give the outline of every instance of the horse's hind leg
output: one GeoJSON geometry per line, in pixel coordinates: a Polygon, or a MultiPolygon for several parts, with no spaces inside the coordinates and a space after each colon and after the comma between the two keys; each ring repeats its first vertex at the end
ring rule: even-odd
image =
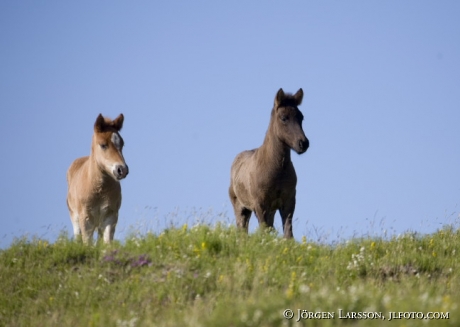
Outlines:
{"type": "Polygon", "coordinates": [[[295,208],[295,197],[289,201],[286,205],[279,209],[282,220],[283,229],[285,238],[293,238],[292,224],[292,220],[295,208]]]}
{"type": "Polygon", "coordinates": [[[231,202],[232,202],[233,207],[236,218],[236,223],[238,228],[246,231],[247,234],[248,230],[249,222],[252,212],[251,211],[240,204],[234,192],[232,187],[230,187],[229,193],[231,202]]]}
{"type": "Polygon", "coordinates": [[[237,227],[246,231],[247,234],[248,230],[248,229],[250,217],[252,213],[249,209],[243,207],[239,207],[241,208],[235,209],[235,213],[237,221],[237,227]]]}
{"type": "Polygon", "coordinates": [[[70,210],[71,222],[73,227],[74,237],[75,240],[81,238],[81,230],[80,228],[78,214],[70,210]]]}

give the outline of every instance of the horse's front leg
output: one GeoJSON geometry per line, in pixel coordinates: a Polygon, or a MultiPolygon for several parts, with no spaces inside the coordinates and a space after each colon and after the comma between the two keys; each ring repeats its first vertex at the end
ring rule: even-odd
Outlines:
{"type": "Polygon", "coordinates": [[[276,212],[277,211],[270,211],[266,206],[262,205],[257,205],[254,211],[255,211],[255,215],[257,216],[259,222],[259,226],[262,228],[273,228],[274,226],[274,216],[276,212]]]}
{"type": "Polygon", "coordinates": [[[101,225],[98,229],[98,237],[99,239],[103,238],[104,243],[108,244],[109,243],[113,240],[117,222],[118,220],[118,215],[114,214],[105,218],[103,221],[101,225]]]}
{"type": "Polygon", "coordinates": [[[93,234],[96,227],[94,223],[94,218],[87,212],[89,211],[85,211],[78,215],[78,216],[81,235],[83,242],[88,245],[91,245],[93,240],[93,234]]]}
{"type": "Polygon", "coordinates": [[[295,208],[295,197],[292,197],[288,202],[279,209],[282,220],[284,235],[285,238],[293,238],[292,223],[293,216],[295,208]]]}
{"type": "Polygon", "coordinates": [[[266,226],[270,228],[274,228],[274,218],[276,213],[276,209],[275,211],[272,211],[268,213],[266,221],[266,226]]]}

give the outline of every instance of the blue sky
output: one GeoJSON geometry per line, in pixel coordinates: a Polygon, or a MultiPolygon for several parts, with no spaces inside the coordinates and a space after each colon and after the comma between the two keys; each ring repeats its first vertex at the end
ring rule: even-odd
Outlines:
{"type": "MultiPolygon", "coordinates": [[[[125,141],[124,155],[131,172],[122,182],[123,198],[116,238],[121,239],[132,230],[161,232],[166,226],[209,222],[235,223],[228,193],[230,165],[238,152],[260,146],[264,138],[275,94],[281,86],[288,93],[303,88],[305,95],[301,109],[305,117],[304,130],[312,145],[305,155],[292,155],[298,178],[294,236],[334,240],[353,236],[395,234],[411,231],[426,233],[458,220],[460,199],[460,3],[456,1],[232,1],[157,2],[151,1],[1,1],[0,6],[0,123],[1,219],[0,246],[5,247],[16,237],[27,235],[53,239],[61,230],[72,231],[66,204],[66,170],[75,158],[89,154],[93,124],[99,113],[115,118],[120,112],[126,116],[122,134],[125,141]]],[[[251,217],[251,231],[257,227],[256,218],[251,217]]],[[[274,226],[282,229],[278,215],[274,226]]]]}

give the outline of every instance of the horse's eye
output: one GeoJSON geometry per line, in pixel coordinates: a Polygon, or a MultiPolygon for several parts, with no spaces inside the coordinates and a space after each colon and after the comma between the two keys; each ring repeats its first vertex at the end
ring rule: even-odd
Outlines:
{"type": "Polygon", "coordinates": [[[106,150],[108,147],[108,145],[106,144],[100,144],[101,148],[104,150],[106,150]]]}
{"type": "Polygon", "coordinates": [[[289,117],[285,115],[284,115],[279,118],[283,121],[281,122],[285,122],[289,120],[289,117]]]}

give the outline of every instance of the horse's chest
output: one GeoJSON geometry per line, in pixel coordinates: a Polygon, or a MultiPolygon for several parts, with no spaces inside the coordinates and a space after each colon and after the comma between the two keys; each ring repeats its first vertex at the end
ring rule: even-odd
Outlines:
{"type": "Polygon", "coordinates": [[[91,216],[98,220],[102,220],[106,217],[113,215],[114,212],[118,211],[121,201],[121,192],[115,189],[111,189],[113,190],[95,193],[90,202],[89,209],[91,213],[91,216]]]}
{"type": "Polygon", "coordinates": [[[292,181],[288,182],[281,182],[277,185],[275,185],[271,191],[271,196],[266,197],[271,200],[272,204],[272,207],[276,207],[277,208],[281,207],[283,203],[287,200],[291,199],[295,194],[295,181],[292,181]]]}
{"type": "Polygon", "coordinates": [[[295,189],[297,178],[294,170],[289,169],[272,173],[267,173],[267,175],[262,175],[257,178],[254,184],[259,188],[263,188],[267,192],[273,193],[273,195],[281,195],[290,190],[295,189]]]}
{"type": "Polygon", "coordinates": [[[97,201],[99,202],[93,204],[89,209],[90,216],[94,222],[99,223],[104,220],[105,217],[109,216],[112,211],[111,206],[110,204],[104,201],[97,201]]]}
{"type": "Polygon", "coordinates": [[[281,207],[283,203],[295,196],[296,178],[295,173],[279,173],[273,176],[273,175],[266,179],[253,180],[252,194],[259,199],[257,202],[264,202],[268,206],[274,209],[281,207]]]}

